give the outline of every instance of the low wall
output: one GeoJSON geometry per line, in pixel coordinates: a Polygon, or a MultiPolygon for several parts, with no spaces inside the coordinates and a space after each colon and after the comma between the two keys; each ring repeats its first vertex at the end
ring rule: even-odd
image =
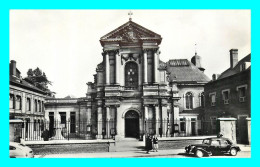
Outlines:
{"type": "Polygon", "coordinates": [[[200,139],[198,140],[168,140],[160,141],[158,142],[159,148],[159,150],[166,150],[179,149],[183,149],[183,151],[185,147],[191,144],[201,144],[202,142],[202,140],[200,139]]]}
{"type": "Polygon", "coordinates": [[[84,144],[80,144],[76,143],[74,144],[55,144],[35,145],[37,144],[31,145],[26,145],[29,146],[33,150],[36,155],[53,154],[61,154],[68,153],[66,154],[81,153],[85,153],[104,152],[108,152],[109,150],[109,144],[107,143],[98,143],[84,144]]]}

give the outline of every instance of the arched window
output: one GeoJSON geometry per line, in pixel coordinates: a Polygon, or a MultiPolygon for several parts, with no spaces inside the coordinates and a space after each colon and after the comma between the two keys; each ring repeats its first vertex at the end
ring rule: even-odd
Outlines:
{"type": "Polygon", "coordinates": [[[39,113],[40,111],[41,113],[41,101],[39,99],[37,105],[39,106],[37,108],[39,113]]]}
{"type": "Polygon", "coordinates": [[[27,111],[31,111],[31,100],[32,99],[28,98],[27,97],[26,106],[27,111]]]}
{"type": "Polygon", "coordinates": [[[203,91],[200,95],[200,106],[203,107],[205,106],[205,102],[204,93],[203,91]]]}
{"type": "Polygon", "coordinates": [[[186,108],[187,109],[193,109],[193,96],[192,92],[188,92],[185,94],[186,108]]]}
{"type": "Polygon", "coordinates": [[[125,87],[126,89],[130,89],[133,90],[138,88],[138,65],[134,62],[128,62],[125,66],[125,87]]]}
{"type": "Polygon", "coordinates": [[[15,107],[14,102],[14,95],[12,94],[10,94],[9,99],[9,108],[14,109],[14,105],[15,107]]]}
{"type": "Polygon", "coordinates": [[[34,112],[37,112],[37,100],[35,98],[34,105],[34,112]]]}
{"type": "Polygon", "coordinates": [[[16,97],[16,101],[15,105],[16,109],[21,110],[22,106],[21,108],[22,103],[21,100],[21,96],[17,95],[16,97]]]}

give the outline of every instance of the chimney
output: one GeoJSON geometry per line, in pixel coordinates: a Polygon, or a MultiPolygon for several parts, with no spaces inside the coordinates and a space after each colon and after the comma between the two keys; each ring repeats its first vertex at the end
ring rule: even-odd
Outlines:
{"type": "Polygon", "coordinates": [[[238,62],[238,49],[231,49],[230,52],[230,68],[234,68],[235,66],[238,62]]]}
{"type": "Polygon", "coordinates": [[[10,67],[9,71],[10,69],[10,75],[16,76],[16,61],[15,60],[11,60],[10,67]]]}
{"type": "Polygon", "coordinates": [[[213,74],[212,77],[212,81],[214,81],[218,79],[219,75],[220,74],[213,74]]]}

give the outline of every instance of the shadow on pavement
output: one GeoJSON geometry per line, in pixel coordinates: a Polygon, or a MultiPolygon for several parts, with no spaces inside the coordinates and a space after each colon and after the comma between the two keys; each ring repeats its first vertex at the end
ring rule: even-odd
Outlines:
{"type": "Polygon", "coordinates": [[[192,154],[182,153],[178,153],[177,155],[181,155],[187,157],[194,157],[197,158],[192,154]]]}

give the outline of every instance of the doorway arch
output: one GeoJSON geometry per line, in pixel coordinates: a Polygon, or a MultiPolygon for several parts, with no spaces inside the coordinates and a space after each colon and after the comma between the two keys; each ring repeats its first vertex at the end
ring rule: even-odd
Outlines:
{"type": "Polygon", "coordinates": [[[130,110],[126,112],[125,117],[125,137],[131,137],[138,138],[139,136],[139,116],[138,112],[137,112],[133,110],[130,110]]]}

